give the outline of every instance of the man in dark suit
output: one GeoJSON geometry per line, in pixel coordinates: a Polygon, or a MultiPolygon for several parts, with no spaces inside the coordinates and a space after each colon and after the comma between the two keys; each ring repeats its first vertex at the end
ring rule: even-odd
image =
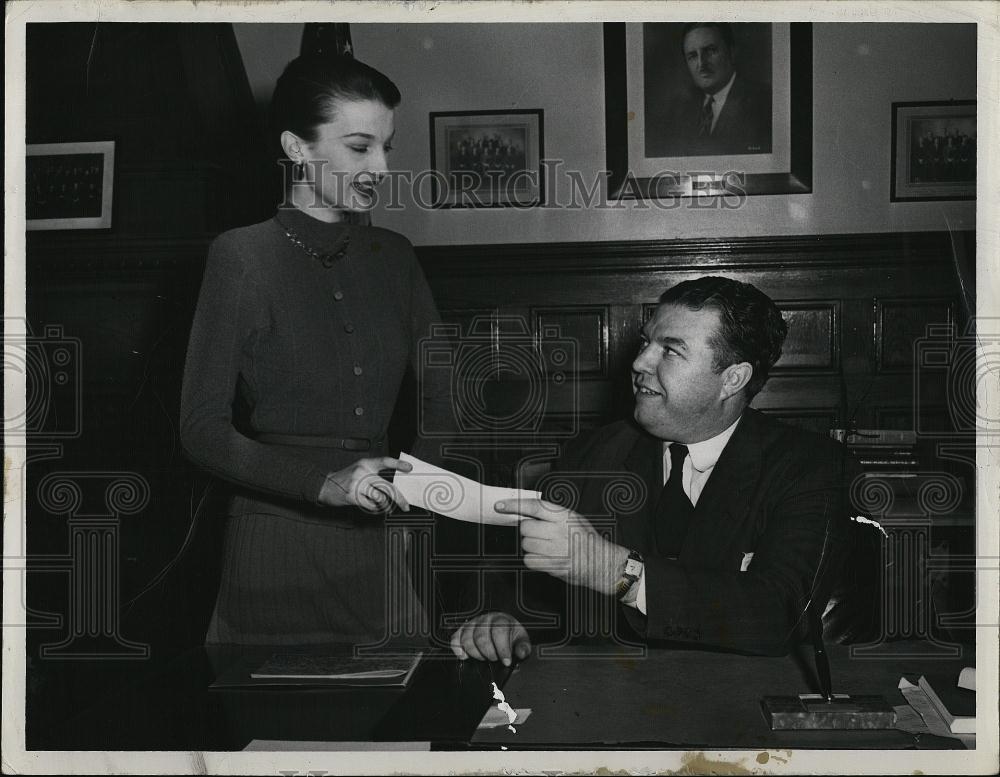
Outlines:
{"type": "Polygon", "coordinates": [[[693,90],[687,97],[667,106],[668,114],[661,130],[647,129],[646,156],[664,156],[717,155],[767,153],[772,152],[772,94],[769,87],[751,80],[737,69],[737,49],[731,25],[724,23],[690,23],[684,26],[682,42],[684,58],[692,81],[693,90]]]}
{"type": "MultiPolygon", "coordinates": [[[[543,499],[496,507],[526,516],[520,525],[525,566],[562,582],[566,611],[580,611],[578,591],[589,593],[592,607],[611,601],[626,639],[665,640],[703,648],[780,655],[807,632],[807,610],[821,615],[843,556],[849,521],[848,486],[854,474],[842,446],[828,438],[778,423],[748,406],[781,353],[787,327],[773,301],[751,285],[718,276],[682,282],[668,290],[643,330],[641,348],[632,365],[635,401],[634,418],[607,426],[564,458],[545,495],[572,494],[573,510],[543,499]]],[[[452,649],[461,657],[504,661],[527,656],[531,648],[527,631],[513,615],[493,611],[471,620],[452,635],[452,649]]]]}

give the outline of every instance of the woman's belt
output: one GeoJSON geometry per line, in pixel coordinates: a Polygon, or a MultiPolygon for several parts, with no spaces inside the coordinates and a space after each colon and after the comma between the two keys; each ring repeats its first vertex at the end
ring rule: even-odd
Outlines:
{"type": "Polygon", "coordinates": [[[354,451],[367,451],[373,448],[382,448],[385,443],[385,436],[380,437],[373,440],[368,438],[341,438],[313,435],[293,435],[270,433],[263,433],[256,436],[257,441],[281,445],[313,447],[354,451]]]}

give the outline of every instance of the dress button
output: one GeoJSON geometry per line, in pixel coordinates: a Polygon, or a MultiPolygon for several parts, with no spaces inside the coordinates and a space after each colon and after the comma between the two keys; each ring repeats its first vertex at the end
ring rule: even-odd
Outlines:
{"type": "Polygon", "coordinates": [[[344,331],[349,334],[354,332],[355,328],[353,324],[346,324],[344,327],[344,331]]]}
{"type": "Polygon", "coordinates": [[[364,413],[364,408],[360,406],[358,406],[354,408],[354,414],[357,416],[362,416],[364,413]]]}
{"type": "Polygon", "coordinates": [[[336,291],[333,295],[334,299],[338,301],[342,300],[344,295],[341,291],[336,291]]]}
{"type": "Polygon", "coordinates": [[[358,376],[362,375],[363,371],[362,367],[359,365],[355,365],[353,369],[354,376],[358,376]]]}

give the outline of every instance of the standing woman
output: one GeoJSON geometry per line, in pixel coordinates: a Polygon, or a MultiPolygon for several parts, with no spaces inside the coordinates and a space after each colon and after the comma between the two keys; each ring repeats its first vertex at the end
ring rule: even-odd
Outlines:
{"type": "MultiPolygon", "coordinates": [[[[187,354],[181,405],[181,441],[188,456],[206,470],[236,486],[229,504],[221,587],[205,642],[243,644],[377,641],[388,631],[426,619],[400,560],[388,560],[384,512],[409,506],[383,473],[410,467],[387,453],[386,430],[408,364],[419,378],[418,343],[439,316],[409,241],[393,231],[351,224],[350,214],[364,213],[374,205],[376,185],[386,173],[400,91],[385,75],[352,58],[325,59],[300,57],[287,66],[276,86],[272,102],[272,127],[293,167],[292,184],[272,220],[221,234],[210,249],[187,354]]],[[[448,417],[447,388],[423,384],[424,421],[448,417]]],[[[414,455],[434,460],[429,444],[418,441],[414,455]]]]}

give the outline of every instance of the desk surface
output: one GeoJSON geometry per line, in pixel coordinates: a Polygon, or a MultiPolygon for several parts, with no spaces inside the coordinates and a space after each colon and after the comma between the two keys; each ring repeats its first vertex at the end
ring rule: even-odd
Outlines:
{"type": "MultiPolygon", "coordinates": [[[[477,731],[473,742],[517,747],[561,744],[576,747],[639,747],[646,743],[660,747],[761,749],[766,748],[943,748],[962,747],[956,740],[911,735],[900,731],[770,731],[759,705],[766,695],[793,695],[817,691],[813,659],[806,650],[781,659],[684,650],[648,650],[646,657],[535,656],[517,667],[503,689],[508,703],[515,708],[531,708],[531,716],[513,732],[506,728],[477,731]]],[[[967,650],[962,658],[927,658],[914,643],[894,643],[897,657],[851,658],[848,647],[832,646],[830,653],[835,693],[882,695],[893,706],[906,703],[897,687],[901,675],[934,672],[958,675],[962,666],[975,664],[974,652],[967,650]]]]}
{"type": "MultiPolygon", "coordinates": [[[[328,688],[209,690],[209,684],[235,662],[247,660],[247,651],[199,648],[182,656],[160,671],[148,671],[128,689],[115,691],[57,731],[28,732],[30,749],[75,750],[241,750],[253,739],[334,742],[425,741],[439,749],[580,747],[847,748],[960,748],[958,741],[896,732],[770,732],[759,708],[760,697],[813,691],[811,656],[804,654],[775,659],[682,650],[650,649],[645,657],[599,657],[590,652],[575,657],[535,655],[511,671],[498,664],[458,661],[445,652],[426,657],[407,688],[328,688]],[[492,701],[492,682],[502,687],[511,706],[532,708],[532,715],[514,734],[504,728],[479,731],[475,728],[492,701]]],[[[961,659],[936,659],[923,656],[851,659],[845,647],[830,650],[836,692],[882,694],[893,704],[904,703],[896,688],[901,673],[954,672],[975,662],[970,648],[961,659]]]]}
{"type": "Polygon", "coordinates": [[[130,686],[114,691],[56,731],[28,731],[29,749],[76,750],[241,750],[253,740],[332,741],[423,741],[445,746],[466,746],[492,700],[492,682],[502,685],[511,671],[501,665],[457,661],[449,651],[429,651],[406,688],[350,687],[269,687],[209,689],[214,680],[235,666],[264,661],[270,655],[288,648],[210,648],[190,650],[158,671],[146,671],[130,686]]]}

